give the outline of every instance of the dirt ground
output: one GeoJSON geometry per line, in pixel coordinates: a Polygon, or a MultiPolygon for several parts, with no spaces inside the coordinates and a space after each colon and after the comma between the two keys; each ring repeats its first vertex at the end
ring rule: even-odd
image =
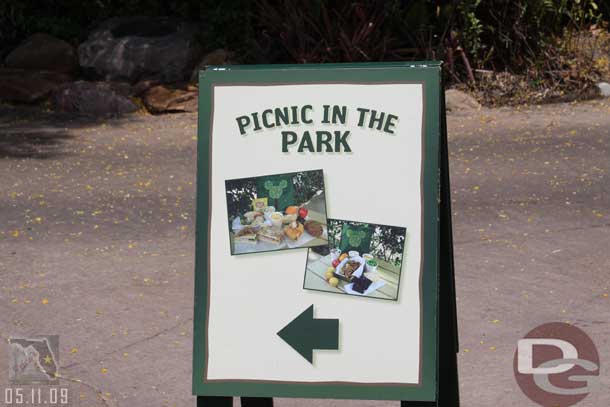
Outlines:
{"type": "MultiPolygon", "coordinates": [[[[96,120],[0,106],[0,335],[5,339],[12,335],[60,334],[61,378],[79,398],[80,406],[194,406],[191,393],[196,115],[188,114],[161,116],[136,115],[125,119],[96,120]]],[[[460,339],[459,368],[462,406],[534,406],[520,391],[513,377],[512,362],[517,340],[542,322],[568,321],[588,332],[600,352],[603,390],[590,395],[580,406],[610,405],[610,255],[610,102],[594,101],[585,103],[451,113],[449,117],[450,156],[460,339]]],[[[397,402],[276,400],[277,406],[390,406],[397,402]]],[[[7,385],[7,346],[0,346],[0,385],[7,385]]]]}

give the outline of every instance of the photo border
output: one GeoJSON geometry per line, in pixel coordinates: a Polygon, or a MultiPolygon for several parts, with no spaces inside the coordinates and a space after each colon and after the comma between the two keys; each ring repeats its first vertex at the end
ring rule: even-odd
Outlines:
{"type": "Polygon", "coordinates": [[[327,226],[329,220],[339,221],[344,222],[365,223],[369,225],[385,227],[400,228],[405,229],[405,241],[403,247],[401,264],[398,281],[396,298],[383,298],[373,297],[369,295],[356,295],[343,292],[336,292],[310,288],[305,288],[305,281],[307,274],[307,266],[309,262],[309,254],[312,249],[308,249],[307,262],[306,260],[302,289],[305,290],[325,293],[330,294],[346,295],[346,296],[358,298],[370,298],[374,300],[391,301],[398,301],[402,276],[404,258],[405,254],[405,247],[407,243],[408,231],[406,226],[402,226],[378,224],[370,222],[362,221],[333,218],[327,218],[327,226]]]}
{"type": "MultiPolygon", "coordinates": [[[[315,172],[319,171],[322,172],[322,178],[324,197],[325,212],[324,214],[327,221],[326,226],[328,227],[327,205],[326,188],[326,182],[323,169],[314,169],[310,170],[306,170],[291,172],[270,174],[248,177],[228,179],[224,181],[225,183],[225,195],[227,194],[226,183],[232,181],[247,179],[254,179],[262,177],[278,175],[294,175],[307,172],[315,172]]],[[[230,242],[232,230],[230,226],[228,226],[229,232],[229,244],[231,257],[232,256],[253,255],[261,253],[269,253],[300,249],[308,249],[314,247],[321,247],[329,245],[327,244],[322,244],[315,246],[310,246],[290,247],[268,250],[252,252],[234,253],[230,242]]],[[[227,215],[228,213],[228,201],[227,203],[227,215]]]]}
{"type": "Polygon", "coordinates": [[[441,123],[441,66],[439,62],[396,62],[388,63],[285,65],[237,66],[213,67],[199,73],[198,158],[195,278],[195,299],[193,371],[192,389],[194,395],[217,396],[287,397],[389,400],[435,401],[437,397],[438,365],[438,327],[439,207],[438,203],[441,123]],[[275,86],[301,84],[352,84],[356,85],[405,84],[422,84],[422,150],[421,193],[422,253],[419,285],[420,305],[419,383],[303,382],[247,380],[212,381],[206,378],[208,345],[206,332],[209,308],[209,230],[211,211],[210,181],[212,176],[211,163],[212,154],[211,141],[213,118],[214,86],[275,86]]]}

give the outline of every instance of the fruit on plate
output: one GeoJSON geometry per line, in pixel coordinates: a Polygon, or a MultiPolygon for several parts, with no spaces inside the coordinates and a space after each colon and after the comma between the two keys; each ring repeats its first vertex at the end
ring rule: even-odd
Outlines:
{"type": "Polygon", "coordinates": [[[342,253],[339,258],[339,260],[340,262],[344,260],[344,259],[348,257],[348,254],[346,253],[342,253]]]}
{"type": "Polygon", "coordinates": [[[298,240],[300,236],[304,233],[304,226],[300,223],[294,221],[288,225],[284,227],[284,234],[289,238],[294,241],[298,240]]]}
{"type": "Polygon", "coordinates": [[[306,208],[302,207],[298,209],[298,213],[299,217],[304,219],[306,218],[308,214],[308,210],[306,208]]]}
{"type": "Polygon", "coordinates": [[[329,284],[333,287],[337,287],[339,283],[339,282],[338,278],[334,277],[333,277],[328,280],[329,284]]]}
{"type": "Polygon", "coordinates": [[[334,274],[333,271],[327,271],[325,274],[325,278],[328,282],[332,277],[333,279],[334,274]]]}
{"type": "Polygon", "coordinates": [[[308,221],[304,223],[304,227],[307,232],[311,235],[315,237],[320,237],[323,233],[323,228],[321,224],[317,222],[313,221],[308,221]]]}
{"type": "Polygon", "coordinates": [[[332,265],[335,269],[340,263],[340,260],[338,259],[336,259],[332,261],[332,265]]]}
{"type": "Polygon", "coordinates": [[[299,208],[296,206],[288,206],[285,211],[286,214],[289,215],[297,215],[298,213],[299,208]]]}

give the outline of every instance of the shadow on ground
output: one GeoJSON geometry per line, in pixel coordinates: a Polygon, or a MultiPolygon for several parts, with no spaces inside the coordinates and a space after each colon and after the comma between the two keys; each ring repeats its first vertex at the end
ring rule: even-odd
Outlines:
{"type": "Polygon", "coordinates": [[[68,154],[63,148],[64,142],[75,137],[64,131],[49,130],[43,131],[34,130],[30,131],[26,131],[10,132],[5,133],[0,136],[0,158],[32,158],[43,159],[56,158],[68,154]]]}
{"type": "Polygon", "coordinates": [[[120,127],[127,123],[138,123],[142,118],[137,115],[130,115],[123,117],[105,117],[68,113],[46,111],[34,106],[0,105],[0,159],[17,158],[51,159],[71,155],[72,153],[68,147],[69,141],[75,137],[71,130],[101,126],[120,127]]]}

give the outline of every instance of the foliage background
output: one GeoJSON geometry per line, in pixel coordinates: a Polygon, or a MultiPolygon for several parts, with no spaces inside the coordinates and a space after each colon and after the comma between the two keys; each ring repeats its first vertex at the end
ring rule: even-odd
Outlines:
{"type": "Polygon", "coordinates": [[[333,219],[328,219],[328,228],[329,246],[332,248],[339,247],[341,239],[341,233],[342,227],[345,223],[355,226],[370,226],[374,228],[371,244],[371,254],[394,265],[400,269],[401,267],[406,235],[405,228],[399,227],[371,224],[333,219]]]}
{"type": "MultiPolygon", "coordinates": [[[[610,37],[604,21],[610,20],[610,0],[292,0],[180,0],[171,2],[155,0],[1,0],[0,5],[0,57],[4,56],[20,42],[34,32],[46,32],[76,45],[84,40],[95,25],[112,16],[171,16],[197,23],[202,49],[209,51],[222,47],[234,52],[236,63],[301,63],[444,59],[448,81],[484,91],[487,95],[499,91],[518,101],[521,88],[542,92],[551,89],[551,96],[560,96],[567,92],[583,95],[599,80],[610,80],[610,64],[605,48],[610,48],[610,37]],[[493,73],[509,73],[516,76],[509,78],[498,77],[493,73]]],[[[545,93],[539,97],[549,99],[545,93]]]]}
{"type": "Polygon", "coordinates": [[[610,18],[610,0],[370,0],[366,1],[330,0],[181,0],[170,2],[158,0],[47,0],[43,2],[32,0],[3,0],[0,4],[0,43],[10,47],[35,32],[43,31],[74,43],[82,41],[93,26],[112,16],[146,15],[151,16],[172,16],[200,23],[202,43],[209,49],[224,47],[240,51],[245,62],[328,62],[417,58],[442,58],[450,41],[457,41],[472,60],[473,66],[501,69],[508,67],[521,70],[535,61],[541,47],[548,45],[553,36],[560,35],[567,29],[579,28],[583,25],[610,18]]]}
{"type": "MultiPolygon", "coordinates": [[[[254,177],[226,181],[226,192],[229,218],[229,223],[237,216],[243,215],[244,213],[252,210],[252,200],[257,198],[256,187],[256,178],[254,177]]],[[[295,205],[299,205],[308,201],[314,196],[324,191],[323,171],[307,171],[294,174],[293,181],[295,192],[295,205]]]]}

